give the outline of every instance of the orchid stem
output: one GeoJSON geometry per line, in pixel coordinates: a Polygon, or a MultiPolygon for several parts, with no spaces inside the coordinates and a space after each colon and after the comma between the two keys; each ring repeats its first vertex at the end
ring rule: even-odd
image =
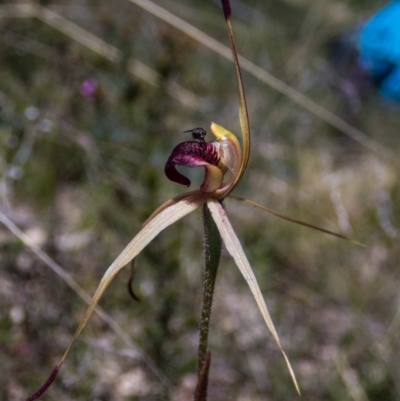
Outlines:
{"type": "Polygon", "coordinates": [[[221,237],[208,208],[205,204],[203,207],[203,214],[205,233],[205,273],[204,288],[201,315],[200,328],[200,336],[198,354],[198,372],[199,376],[206,359],[208,350],[208,337],[211,314],[214,289],[221,253],[222,245],[222,241],[221,237]]]}

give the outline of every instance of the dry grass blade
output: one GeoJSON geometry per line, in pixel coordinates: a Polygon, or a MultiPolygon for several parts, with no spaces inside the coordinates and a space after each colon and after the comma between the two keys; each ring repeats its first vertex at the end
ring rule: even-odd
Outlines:
{"type": "Polygon", "coordinates": [[[72,39],[112,62],[118,62],[122,57],[122,52],[113,46],[108,44],[101,39],[61,16],[49,9],[38,4],[33,3],[29,4],[22,4],[17,6],[29,15],[38,19],[57,30],[63,33],[72,39]]]}
{"type": "MultiPolygon", "coordinates": [[[[26,16],[34,17],[46,24],[61,32],[92,51],[112,62],[117,63],[123,61],[123,54],[119,49],[109,44],[100,38],[87,31],[49,9],[38,4],[33,3],[29,4],[24,4],[14,5],[16,12],[22,13],[26,16]]],[[[155,71],[138,60],[130,58],[127,64],[129,72],[151,85],[157,87],[160,81],[160,75],[155,71]]],[[[170,96],[176,99],[186,106],[195,109],[198,104],[198,99],[196,95],[178,84],[173,82],[167,84],[166,91],[170,96]]]]}
{"type": "MultiPolygon", "coordinates": [[[[59,265],[39,247],[32,242],[29,237],[25,234],[4,214],[0,210],[0,221],[26,246],[53,271],[66,282],[69,287],[89,305],[91,301],[91,298],[89,294],[81,288],[77,282],[59,265]]],[[[142,359],[145,363],[160,381],[164,385],[168,387],[172,387],[171,383],[164,373],[158,369],[154,363],[146,353],[138,346],[132,342],[131,338],[113,318],[109,315],[100,307],[96,305],[95,312],[106,324],[108,324],[111,328],[138,357],[142,359]]]]}
{"type": "Polygon", "coordinates": [[[284,357],[293,381],[297,391],[300,395],[300,390],[293,370],[289,360],[282,347],[276,330],[263,297],[252,269],[247,259],[239,240],[236,235],[222,206],[218,201],[209,198],[207,205],[216,224],[227,250],[232,257],[248,284],[266,324],[284,357]]]}
{"type": "Polygon", "coordinates": [[[30,17],[24,11],[12,4],[5,4],[0,6],[0,18],[25,18],[30,17]]]}
{"type": "Polygon", "coordinates": [[[300,225],[328,234],[347,241],[359,246],[365,247],[365,245],[359,242],[341,234],[316,226],[312,224],[295,219],[291,218],[257,203],[248,199],[234,196],[230,195],[229,198],[236,200],[262,210],[283,219],[294,223],[300,225]]]}
{"type": "MultiPolygon", "coordinates": [[[[391,151],[369,137],[363,132],[352,126],[345,121],[274,76],[256,65],[244,57],[239,55],[238,58],[242,69],[246,71],[275,90],[281,93],[314,115],[328,123],[368,149],[385,160],[389,160],[397,165],[400,165],[400,161],[396,154],[391,151]]],[[[161,7],[148,0],[128,0],[145,10],[178,29],[228,60],[232,62],[232,54],[229,48],[185,21],[169,12],[161,7]]]]}
{"type": "Polygon", "coordinates": [[[345,354],[339,351],[334,357],[333,361],[345,385],[348,390],[351,397],[354,401],[369,401],[368,397],[360,382],[359,378],[355,370],[352,369],[345,354]]]}

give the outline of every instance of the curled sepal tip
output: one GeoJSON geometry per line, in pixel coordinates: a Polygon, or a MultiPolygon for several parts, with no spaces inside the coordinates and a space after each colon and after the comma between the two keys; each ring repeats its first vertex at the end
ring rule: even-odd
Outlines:
{"type": "Polygon", "coordinates": [[[132,259],[131,264],[131,270],[127,285],[128,291],[132,299],[138,302],[140,302],[140,298],[138,297],[133,289],[133,282],[135,259],[132,259]]]}
{"type": "Polygon", "coordinates": [[[31,396],[30,397],[25,400],[27,401],[33,401],[37,399],[48,389],[55,379],[61,367],[62,363],[61,361],[55,368],[54,368],[46,382],[44,383],[40,389],[31,396]]]}

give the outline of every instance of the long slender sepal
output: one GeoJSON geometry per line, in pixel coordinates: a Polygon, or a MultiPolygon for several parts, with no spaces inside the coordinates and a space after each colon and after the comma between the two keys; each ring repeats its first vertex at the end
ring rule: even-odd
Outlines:
{"type": "Polygon", "coordinates": [[[251,206],[262,210],[282,219],[292,222],[296,224],[304,226],[336,237],[350,242],[356,245],[360,246],[365,247],[365,245],[342,234],[338,233],[316,226],[312,224],[295,219],[282,214],[266,207],[248,199],[234,196],[230,195],[229,198],[242,202],[251,206]]]}
{"type": "Polygon", "coordinates": [[[288,358],[285,353],[282,347],[276,330],[271,318],[255,276],[245,254],[238,238],[232,227],[223,207],[219,201],[210,198],[207,202],[207,206],[209,209],[219,231],[227,250],[232,257],[248,284],[266,324],[284,357],[293,381],[297,391],[300,395],[299,387],[295,375],[288,358]]]}
{"type": "Polygon", "coordinates": [[[211,216],[208,209],[205,204],[203,207],[203,214],[205,234],[205,273],[203,297],[200,324],[200,334],[198,354],[198,366],[199,378],[205,362],[208,350],[208,337],[212,306],[215,282],[221,254],[222,244],[222,240],[214,221],[211,216]]]}
{"type": "Polygon", "coordinates": [[[149,244],[160,232],[186,215],[192,212],[205,203],[206,199],[198,193],[191,193],[170,204],[151,219],[125,248],[106,271],[98,286],[98,287],[72,339],[60,361],[43,387],[32,396],[27,399],[27,401],[33,401],[42,395],[54,380],[61,366],[69,352],[73,344],[85,326],[105,290],[118,272],[141,252],[145,246],[149,244]]]}
{"type": "Polygon", "coordinates": [[[250,127],[247,107],[244,88],[241,73],[233,32],[231,20],[231,9],[229,0],[221,0],[222,5],[229,36],[235,69],[239,95],[239,117],[242,134],[243,154],[242,160],[239,172],[230,188],[225,194],[225,196],[233,190],[240,181],[246,169],[248,163],[250,152],[250,127]]]}

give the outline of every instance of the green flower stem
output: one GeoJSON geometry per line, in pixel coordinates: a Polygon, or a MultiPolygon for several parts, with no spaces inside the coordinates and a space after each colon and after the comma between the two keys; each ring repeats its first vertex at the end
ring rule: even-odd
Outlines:
{"type": "Polygon", "coordinates": [[[200,374],[204,363],[206,360],[208,348],[208,337],[211,314],[214,289],[221,253],[222,245],[222,239],[206,204],[203,207],[203,216],[205,232],[205,274],[203,298],[201,314],[200,329],[200,336],[198,354],[198,373],[200,374]]]}

